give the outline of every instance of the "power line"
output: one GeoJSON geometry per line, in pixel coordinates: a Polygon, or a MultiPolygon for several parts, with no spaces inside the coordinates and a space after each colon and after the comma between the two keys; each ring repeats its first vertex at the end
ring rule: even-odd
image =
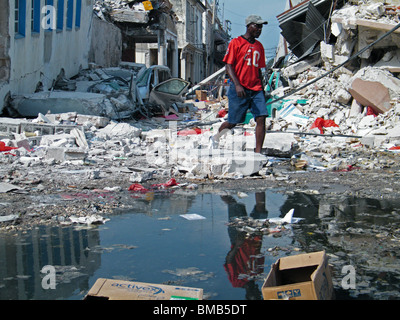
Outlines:
{"type": "Polygon", "coordinates": [[[356,58],[370,48],[391,34],[395,31],[400,28],[400,23],[399,23],[389,31],[376,40],[359,51],[342,63],[334,68],[328,71],[322,75],[309,82],[304,85],[292,90],[288,93],[280,97],[276,98],[272,101],[269,102],[265,105],[270,105],[276,102],[284,99],[294,94],[295,93],[300,91],[307,87],[332,73],[343,66],[356,58]]]}
{"type": "Polygon", "coordinates": [[[234,12],[226,8],[224,10],[236,15],[240,17],[244,18],[247,17],[240,14],[234,12]]]}

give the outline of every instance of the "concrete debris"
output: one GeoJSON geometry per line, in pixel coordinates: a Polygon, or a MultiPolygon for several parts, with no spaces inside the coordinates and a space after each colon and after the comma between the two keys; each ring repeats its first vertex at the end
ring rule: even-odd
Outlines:
{"type": "Polygon", "coordinates": [[[9,183],[1,182],[0,185],[0,193],[5,193],[17,190],[21,190],[21,188],[15,185],[9,183]]]}
{"type": "Polygon", "coordinates": [[[0,223],[5,222],[13,221],[19,218],[19,215],[17,215],[11,214],[13,215],[1,216],[0,217],[0,223]]]}
{"type": "MultiPolygon", "coordinates": [[[[102,224],[103,224],[111,219],[108,219],[101,217],[103,216],[98,215],[93,215],[89,216],[79,217],[74,216],[70,216],[69,218],[72,223],[83,224],[89,225],[102,224]]],[[[63,223],[66,224],[68,223],[63,223]]]]}
{"type": "MultiPolygon", "coordinates": [[[[226,83],[221,81],[220,89],[209,92],[192,88],[184,103],[177,103],[159,108],[142,99],[135,85],[135,79],[145,72],[149,73],[157,68],[146,69],[143,65],[126,63],[117,68],[99,68],[93,65],[73,79],[60,79],[54,91],[13,98],[9,113],[23,113],[36,119],[24,119],[0,118],[0,137],[4,146],[0,153],[0,162],[31,166],[69,164],[104,166],[107,172],[125,172],[130,182],[140,182],[170,176],[181,176],[187,179],[240,179],[246,177],[271,177],[269,168],[277,158],[288,158],[296,169],[313,170],[345,170],[350,167],[373,168],[376,164],[375,160],[366,161],[350,155],[357,150],[397,152],[400,142],[400,82],[395,64],[388,68],[389,63],[399,60],[399,33],[395,32],[376,47],[370,48],[370,53],[335,70],[327,76],[327,72],[347,59],[365,44],[360,40],[365,29],[376,31],[378,36],[399,20],[399,7],[377,3],[364,3],[356,5],[349,4],[333,12],[331,29],[336,39],[331,43],[320,42],[321,59],[306,59],[279,70],[282,85],[271,92],[272,99],[286,97],[273,105],[274,113],[267,120],[268,131],[265,138],[262,155],[255,154],[255,121],[250,113],[244,125],[235,127],[222,138],[217,149],[210,149],[210,137],[216,132],[229,111],[229,102],[224,94],[226,83]],[[288,95],[291,89],[302,88],[294,95],[288,95]],[[319,80],[310,85],[306,84],[315,79],[319,80]]],[[[118,9],[126,9],[126,2],[104,1],[98,12],[104,12],[106,6],[122,5],[118,9]]],[[[186,87],[186,81],[165,83],[165,90],[186,87]]],[[[220,71],[210,77],[213,83],[218,83],[216,77],[224,77],[225,72],[220,71]]],[[[100,179],[105,172],[98,170],[92,177],[100,179]]],[[[276,179],[285,180],[284,174],[276,179]]]]}

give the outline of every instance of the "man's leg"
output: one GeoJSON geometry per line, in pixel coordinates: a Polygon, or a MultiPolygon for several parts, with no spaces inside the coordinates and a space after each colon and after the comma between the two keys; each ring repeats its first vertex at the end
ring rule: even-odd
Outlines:
{"type": "Polygon", "coordinates": [[[225,121],[220,127],[217,134],[213,137],[217,140],[219,140],[219,138],[225,134],[230,130],[234,128],[236,125],[237,124],[232,124],[227,121],[225,121]]]}
{"type": "Polygon", "coordinates": [[[261,153],[263,144],[264,142],[266,130],[265,123],[266,116],[260,116],[255,119],[256,121],[256,127],[255,132],[256,144],[255,153],[261,153]]]}
{"type": "Polygon", "coordinates": [[[212,149],[217,149],[219,146],[219,141],[222,136],[228,132],[228,131],[236,126],[235,124],[232,124],[227,121],[223,122],[225,123],[222,123],[217,133],[214,135],[210,137],[210,143],[209,148],[212,149]]]}

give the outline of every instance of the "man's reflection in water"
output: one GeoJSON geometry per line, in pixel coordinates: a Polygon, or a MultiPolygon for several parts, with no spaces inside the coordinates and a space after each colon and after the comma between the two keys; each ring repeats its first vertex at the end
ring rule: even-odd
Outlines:
{"type": "MultiPolygon", "coordinates": [[[[246,236],[246,232],[238,231],[234,226],[228,226],[228,232],[231,243],[231,250],[228,252],[224,266],[233,287],[243,287],[246,291],[246,300],[261,300],[261,292],[258,286],[255,282],[254,277],[263,272],[264,264],[264,256],[260,255],[262,243],[262,235],[256,235],[246,236]]],[[[228,210],[229,220],[239,217],[247,216],[245,205],[236,201],[232,196],[221,196],[221,199],[228,205],[228,210]]],[[[255,194],[256,202],[254,209],[252,210],[251,217],[256,219],[263,218],[267,218],[268,214],[265,207],[265,192],[260,192],[255,194]]]]}

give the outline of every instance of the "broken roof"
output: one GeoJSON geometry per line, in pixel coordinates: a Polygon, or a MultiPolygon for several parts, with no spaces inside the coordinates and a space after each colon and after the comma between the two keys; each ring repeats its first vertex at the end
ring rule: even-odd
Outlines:
{"type": "Polygon", "coordinates": [[[286,39],[289,44],[289,49],[300,59],[312,53],[317,48],[317,44],[326,37],[326,29],[329,18],[334,8],[342,5],[343,1],[341,0],[306,0],[296,5],[288,10],[277,16],[282,31],[281,34],[286,39]]]}

